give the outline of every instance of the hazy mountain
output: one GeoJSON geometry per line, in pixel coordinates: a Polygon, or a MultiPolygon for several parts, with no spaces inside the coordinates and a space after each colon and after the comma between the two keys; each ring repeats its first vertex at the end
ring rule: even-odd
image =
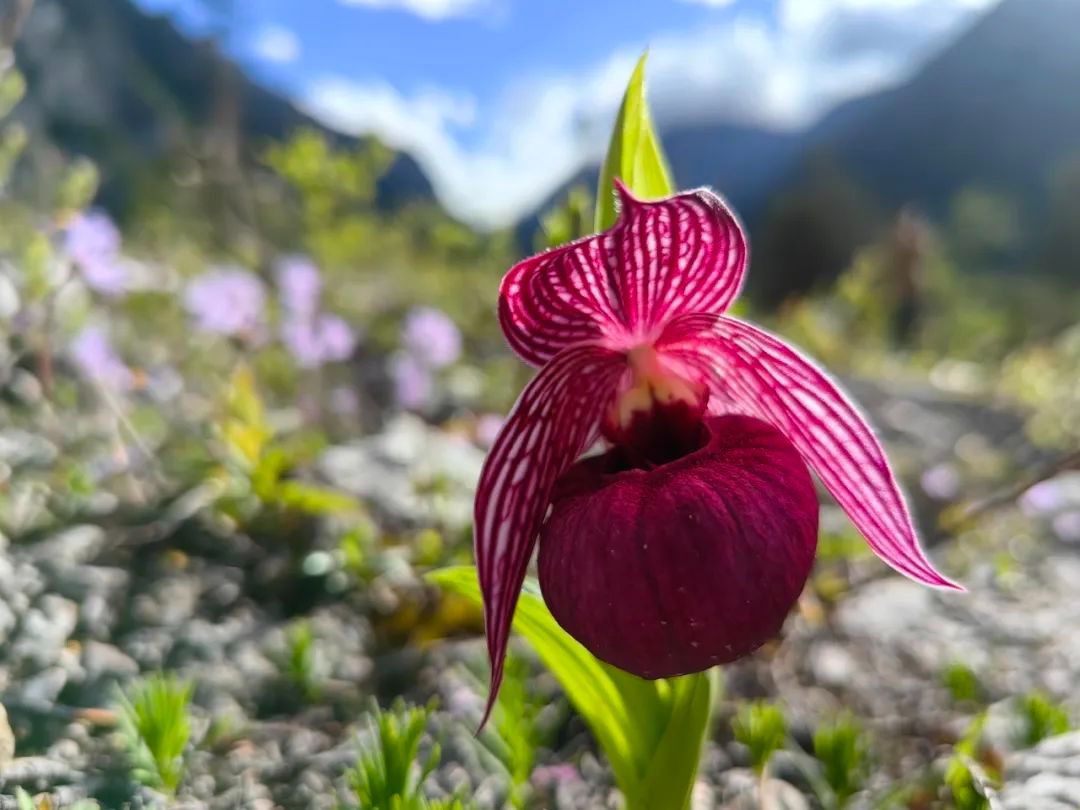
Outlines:
{"type": "MultiPolygon", "coordinates": [[[[911,202],[940,215],[957,192],[968,186],[984,187],[1017,199],[1034,220],[1046,204],[1048,179],[1069,159],[1080,157],[1080,0],[1004,0],[900,86],[842,104],[805,131],[791,134],[720,124],[703,124],[666,131],[662,138],[681,187],[709,184],[724,193],[751,225],[757,224],[769,201],[801,183],[803,165],[823,154],[888,208],[911,202]]],[[[532,233],[536,218],[523,223],[522,233],[532,233]]],[[[580,175],[593,186],[596,170],[580,175]]]]}
{"type": "MultiPolygon", "coordinates": [[[[317,125],[284,98],[248,79],[232,64],[222,59],[211,42],[191,40],[179,32],[167,18],[143,13],[128,0],[36,0],[17,47],[17,63],[28,79],[28,94],[15,114],[38,136],[67,152],[93,157],[103,172],[105,201],[121,208],[142,174],[179,153],[194,153],[221,148],[220,139],[226,136],[240,160],[250,160],[266,142],[283,139],[299,127],[317,125]]],[[[381,184],[380,200],[389,207],[414,198],[432,199],[431,185],[414,160],[402,154],[381,184]]]]}
{"type": "Polygon", "coordinates": [[[1006,0],[902,86],[873,100],[869,108],[832,132],[812,134],[814,141],[825,143],[839,160],[884,201],[898,204],[912,200],[939,211],[961,187],[976,184],[999,190],[1036,206],[1043,200],[1048,178],[1066,159],[1080,157],[1080,43],[1080,2],[1076,0],[1006,0]]]}

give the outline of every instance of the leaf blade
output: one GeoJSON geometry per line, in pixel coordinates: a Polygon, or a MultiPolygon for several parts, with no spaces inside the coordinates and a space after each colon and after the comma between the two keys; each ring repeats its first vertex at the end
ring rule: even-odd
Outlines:
{"type": "Polygon", "coordinates": [[[619,178],[636,196],[647,199],[665,197],[675,192],[669,166],[655,131],[645,95],[645,69],[647,58],[646,52],[640,58],[630,78],[615,124],[605,160],[601,170],[596,199],[595,216],[595,231],[599,232],[610,228],[618,218],[613,187],[614,179],[619,178]]]}

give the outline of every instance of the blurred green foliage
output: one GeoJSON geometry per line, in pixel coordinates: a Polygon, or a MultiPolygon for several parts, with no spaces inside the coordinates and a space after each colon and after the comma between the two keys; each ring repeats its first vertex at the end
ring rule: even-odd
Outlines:
{"type": "Polygon", "coordinates": [[[999,777],[995,767],[986,763],[980,756],[983,732],[986,721],[986,713],[977,716],[959,742],[954,746],[953,753],[946,765],[943,780],[951,803],[947,806],[960,810],[993,810],[990,800],[990,793],[999,777]]]}
{"type": "Polygon", "coordinates": [[[1080,324],[1061,332],[1054,340],[1033,343],[1014,352],[1005,362],[1001,370],[998,387],[1002,394],[1026,409],[1029,414],[1027,430],[1031,439],[1045,447],[1070,447],[1080,440],[1080,375],[1080,324]]]}
{"type": "Polygon", "coordinates": [[[319,699],[322,687],[317,658],[317,642],[311,622],[306,620],[299,620],[290,627],[286,634],[285,649],[280,662],[284,674],[305,702],[314,702],[319,699]]]}
{"type": "Polygon", "coordinates": [[[953,700],[958,703],[980,703],[984,698],[984,690],[981,682],[974,670],[962,662],[957,661],[950,664],[943,669],[941,676],[942,683],[948,691],[953,700]]]}
{"type": "Polygon", "coordinates": [[[1017,742],[1024,747],[1032,747],[1049,737],[1067,733],[1072,727],[1068,711],[1064,706],[1052,700],[1050,696],[1040,691],[1034,691],[1018,698],[1021,726],[1017,736],[1017,742]]]}
{"type": "Polygon", "coordinates": [[[846,807],[850,799],[863,788],[869,771],[868,751],[869,747],[864,730],[851,714],[847,713],[818,728],[813,735],[813,753],[821,765],[823,777],[831,792],[832,807],[837,809],[846,807]]]}
{"type": "Polygon", "coordinates": [[[543,216],[540,231],[537,235],[535,247],[538,251],[563,245],[591,233],[593,204],[592,198],[584,187],[576,186],[569,191],[563,203],[554,207],[543,216]]]}
{"type": "Polygon", "coordinates": [[[325,135],[314,130],[303,130],[286,142],[270,146],[265,155],[266,162],[292,189],[298,204],[300,233],[305,249],[323,265],[329,267],[343,267],[362,259],[371,260],[386,244],[386,234],[380,233],[381,219],[375,205],[376,182],[391,167],[394,154],[376,142],[368,142],[347,151],[334,150],[325,135]]]}

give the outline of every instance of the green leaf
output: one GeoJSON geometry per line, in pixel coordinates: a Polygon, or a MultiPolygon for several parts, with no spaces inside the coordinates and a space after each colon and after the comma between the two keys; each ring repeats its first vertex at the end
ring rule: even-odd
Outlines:
{"type": "MultiPolygon", "coordinates": [[[[536,582],[527,581],[516,610],[513,626],[533,647],[544,664],[559,681],[572,705],[587,723],[607,757],[619,787],[626,798],[628,810],[663,807],[679,810],[688,806],[718,683],[716,676],[705,673],[669,680],[645,681],[598,660],[558,625],[540,596],[536,582]]],[[[463,566],[438,570],[429,574],[427,580],[480,606],[482,601],[475,567],[463,566]]]]}
{"type": "Polygon", "coordinates": [[[632,75],[622,102],[599,180],[595,217],[595,230],[599,232],[611,227],[617,219],[613,181],[617,177],[636,195],[645,198],[660,198],[674,193],[674,186],[666,158],[654,129],[645,96],[644,79],[647,52],[640,58],[632,75]]]}
{"type": "Polygon", "coordinates": [[[275,488],[273,500],[282,507],[311,515],[326,515],[345,514],[356,511],[359,507],[358,502],[352,497],[344,493],[323,487],[304,483],[294,480],[290,480],[281,483],[275,488]]]}
{"type": "Polygon", "coordinates": [[[641,807],[689,807],[703,744],[710,723],[714,701],[720,690],[719,670],[714,669],[706,673],[682,677],[670,680],[669,716],[664,733],[658,744],[643,781],[641,807]]]}
{"type": "Polygon", "coordinates": [[[272,435],[263,404],[258,391],[254,375],[247,365],[239,364],[230,378],[225,397],[225,417],[220,427],[224,441],[240,462],[249,468],[256,465],[272,435]]]}

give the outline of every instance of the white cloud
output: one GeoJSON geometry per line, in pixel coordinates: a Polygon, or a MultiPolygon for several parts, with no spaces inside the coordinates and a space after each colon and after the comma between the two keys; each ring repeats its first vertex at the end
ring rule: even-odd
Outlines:
{"type": "Polygon", "coordinates": [[[251,48],[256,57],[268,62],[284,64],[295,62],[300,54],[300,43],[295,33],[287,28],[276,25],[268,25],[258,30],[252,41],[251,48]]]}
{"type": "Polygon", "coordinates": [[[699,5],[702,5],[716,8],[730,6],[736,0],[682,0],[682,2],[699,5]]]}
{"type": "MultiPolygon", "coordinates": [[[[661,37],[649,43],[648,79],[650,102],[661,125],[707,120],[789,129],[803,127],[841,101],[894,83],[979,8],[996,0],[782,0],[774,21],[741,12],[727,23],[681,35],[661,37]]],[[[505,226],[530,211],[579,169],[602,155],[614,113],[642,43],[616,52],[584,73],[540,76],[512,81],[498,101],[480,107],[474,99],[431,88],[408,95],[384,83],[357,83],[339,78],[322,79],[307,88],[305,108],[332,126],[353,134],[372,133],[415,156],[431,179],[442,202],[455,214],[479,226],[505,226]]]]}
{"type": "Polygon", "coordinates": [[[438,20],[475,13],[490,5],[490,0],[339,0],[347,5],[360,6],[376,9],[397,9],[406,11],[429,20],[438,20]]]}

